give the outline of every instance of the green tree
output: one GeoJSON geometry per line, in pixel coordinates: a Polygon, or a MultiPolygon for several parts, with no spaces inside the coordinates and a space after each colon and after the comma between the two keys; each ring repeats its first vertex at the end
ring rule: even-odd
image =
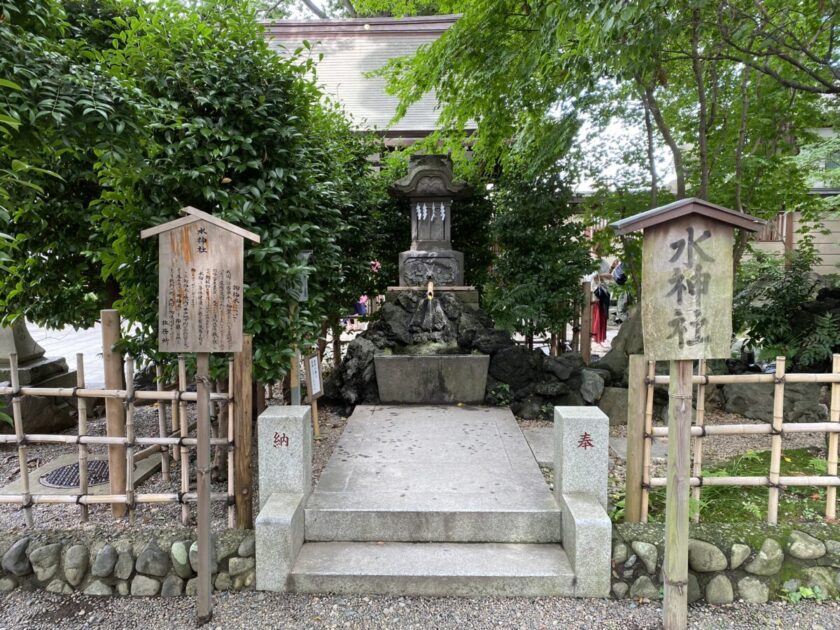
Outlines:
{"type": "Polygon", "coordinates": [[[498,189],[493,196],[494,209],[493,234],[497,254],[491,268],[485,295],[487,305],[497,324],[509,330],[519,332],[530,338],[539,333],[560,330],[573,319],[580,300],[580,279],[594,267],[589,254],[589,243],[582,237],[583,225],[571,219],[575,212],[570,187],[557,175],[527,177],[515,172],[501,178],[498,189]]]}
{"type": "Polygon", "coordinates": [[[56,2],[40,0],[33,5],[43,13],[35,17],[12,9],[0,33],[10,45],[0,61],[3,77],[11,75],[23,89],[3,95],[21,115],[2,155],[23,155],[31,165],[54,169],[62,178],[36,181],[44,193],[17,197],[10,210],[14,245],[9,251],[11,273],[0,279],[0,294],[6,318],[24,315],[47,326],[87,325],[97,318],[100,307],[115,305],[134,326],[128,346],[132,354],[153,354],[156,346],[157,247],[138,238],[141,229],[175,218],[180,207],[191,204],[261,234],[262,244],[246,249],[245,328],[255,336],[256,377],[276,381],[285,371],[293,344],[311,344],[320,332],[322,320],[342,309],[341,302],[362,291],[370,279],[366,215],[376,204],[377,186],[357,186],[368,172],[369,140],[354,133],[336,108],[323,104],[304,60],[279,57],[267,47],[251,6],[230,0],[203,3],[195,10],[171,1],[136,6],[118,4],[106,14],[98,3],[79,3],[71,21],[56,2]],[[302,271],[310,271],[310,299],[292,318],[290,291],[302,271]],[[313,249],[315,257],[309,269],[300,266],[298,252],[313,249]]]}

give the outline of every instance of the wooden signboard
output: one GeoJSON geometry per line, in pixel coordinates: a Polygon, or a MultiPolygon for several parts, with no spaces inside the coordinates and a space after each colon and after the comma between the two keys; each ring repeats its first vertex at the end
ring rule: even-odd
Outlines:
{"type": "Polygon", "coordinates": [[[198,626],[212,619],[212,577],[210,569],[210,419],[209,352],[238,352],[242,350],[243,272],[244,239],[260,242],[259,236],[190,206],[180,210],[186,216],[141,232],[141,239],[159,235],[159,348],[161,352],[196,353],[197,425],[197,460],[196,465],[198,567],[197,602],[196,610],[198,626]]]}
{"type": "Polygon", "coordinates": [[[305,365],[307,385],[308,401],[312,402],[324,395],[323,382],[320,370],[320,356],[317,351],[305,357],[305,365]]]}
{"type": "Polygon", "coordinates": [[[688,542],[690,434],[692,419],[692,373],[693,359],[729,358],[732,329],[733,254],[734,228],[756,232],[763,222],[750,216],[724,208],[700,199],[684,199],[619,221],[612,226],[621,235],[643,229],[642,286],[642,319],[645,353],[659,360],[670,360],[668,446],[665,530],[665,549],[663,567],[663,624],[666,630],[684,630],[687,626],[688,542]]]}
{"type": "Polygon", "coordinates": [[[242,347],[243,278],[244,237],[259,242],[259,238],[254,234],[193,208],[185,208],[186,217],[141,232],[143,238],[159,234],[159,351],[164,352],[184,353],[195,352],[239,352],[242,347]]]}
{"type": "Polygon", "coordinates": [[[642,324],[645,349],[659,360],[675,360],[729,358],[732,334],[733,256],[734,231],[732,226],[698,214],[691,214],[645,229],[643,247],[642,272],[642,324]]]}

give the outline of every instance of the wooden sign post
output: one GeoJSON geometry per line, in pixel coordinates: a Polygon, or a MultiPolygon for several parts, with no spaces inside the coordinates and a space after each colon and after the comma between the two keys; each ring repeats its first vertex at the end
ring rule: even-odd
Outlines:
{"type": "Polygon", "coordinates": [[[305,364],[308,399],[310,403],[313,426],[314,439],[320,440],[320,432],[318,414],[318,405],[317,401],[323,394],[323,381],[321,376],[320,367],[321,362],[320,353],[316,350],[315,352],[305,357],[305,364]]]}
{"type": "Polygon", "coordinates": [[[663,621],[666,630],[681,630],[687,627],[690,433],[692,421],[692,368],[694,359],[729,358],[732,337],[733,249],[735,228],[754,232],[761,228],[763,221],[698,199],[689,198],[624,219],[611,225],[619,235],[644,230],[642,266],[642,326],[646,354],[661,360],[670,360],[669,405],[665,553],[663,571],[664,592],[663,621]]]}
{"type": "Polygon", "coordinates": [[[196,375],[197,391],[197,494],[198,564],[197,621],[200,626],[212,618],[210,551],[210,400],[209,357],[211,352],[239,352],[242,348],[244,238],[259,243],[259,236],[190,206],[180,210],[186,216],[141,232],[141,239],[159,235],[159,308],[158,339],[160,352],[197,353],[196,375]]]}

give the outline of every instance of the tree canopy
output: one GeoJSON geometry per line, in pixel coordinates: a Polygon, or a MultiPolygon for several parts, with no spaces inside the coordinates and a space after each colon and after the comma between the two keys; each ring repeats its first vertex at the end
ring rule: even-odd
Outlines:
{"type": "Polygon", "coordinates": [[[113,305],[134,325],[130,347],[134,353],[154,353],[157,321],[157,250],[154,243],[139,240],[139,230],[176,217],[179,208],[191,204],[261,234],[262,244],[246,249],[245,331],[255,335],[255,364],[258,378],[276,380],[285,369],[293,345],[313,342],[325,317],[348,307],[370,281],[370,253],[352,243],[367,243],[367,204],[378,197],[364,183],[370,145],[367,137],[353,133],[339,112],[323,102],[303,60],[280,57],[268,49],[252,7],[228,0],[203,3],[197,11],[169,1],[150,6],[115,3],[106,12],[100,3],[77,4],[71,19],[58,3],[40,0],[25,11],[2,5],[7,18],[0,34],[10,44],[0,63],[0,75],[22,87],[3,93],[10,118],[0,166],[14,168],[13,159],[53,170],[60,178],[43,174],[33,182],[39,189],[22,190],[9,210],[14,244],[7,249],[7,273],[0,282],[0,295],[7,321],[21,315],[43,324],[86,326],[98,318],[99,309],[113,305]],[[311,298],[292,318],[290,290],[303,270],[310,271],[311,298]],[[315,252],[310,268],[304,269],[297,258],[301,249],[315,252]],[[78,28],[100,36],[76,38],[78,28]]]}

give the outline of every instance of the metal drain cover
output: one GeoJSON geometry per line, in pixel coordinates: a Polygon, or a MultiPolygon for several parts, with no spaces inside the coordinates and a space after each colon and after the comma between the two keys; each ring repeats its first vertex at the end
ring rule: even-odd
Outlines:
{"type": "MultiPolygon", "coordinates": [[[[62,466],[53,470],[47,474],[40,477],[40,483],[45,486],[56,488],[74,488],[80,486],[79,463],[77,462],[69,465],[62,466]]],[[[88,462],[88,482],[89,486],[107,483],[109,479],[108,460],[92,460],[88,462]]]]}

